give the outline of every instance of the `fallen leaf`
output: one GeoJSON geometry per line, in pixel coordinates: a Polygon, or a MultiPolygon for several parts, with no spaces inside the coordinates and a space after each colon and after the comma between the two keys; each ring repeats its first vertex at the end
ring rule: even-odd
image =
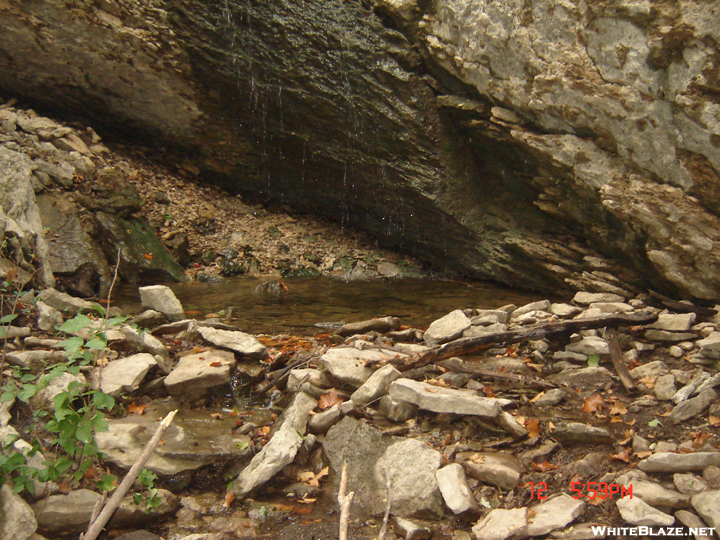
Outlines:
{"type": "Polygon", "coordinates": [[[612,406],[609,413],[611,415],[624,415],[628,412],[626,407],[621,402],[617,401],[612,405],[612,406]]]}
{"type": "Polygon", "coordinates": [[[622,423],[623,421],[623,419],[618,416],[612,416],[610,420],[611,423],[622,423]]]}
{"type": "Polygon", "coordinates": [[[493,389],[492,385],[485,385],[482,390],[486,397],[491,398],[493,398],[497,396],[493,393],[493,389]]]}
{"type": "Polygon", "coordinates": [[[594,393],[586,398],[581,408],[584,412],[589,413],[595,413],[604,403],[602,396],[598,393],[594,393]]]}
{"type": "Polygon", "coordinates": [[[650,389],[654,388],[657,377],[646,376],[639,379],[639,382],[644,384],[648,389],[650,389]]]}
{"type": "Polygon", "coordinates": [[[91,480],[96,479],[99,474],[98,470],[94,467],[91,466],[83,475],[85,479],[91,480]]]}
{"type": "Polygon", "coordinates": [[[624,445],[628,443],[635,433],[635,429],[629,429],[624,432],[624,434],[626,438],[621,441],[618,441],[617,444],[622,445],[624,445]]]}
{"type": "Polygon", "coordinates": [[[479,464],[484,463],[485,459],[485,457],[478,453],[475,453],[468,459],[474,463],[479,464]]]}
{"type": "Polygon", "coordinates": [[[305,519],[301,522],[304,524],[314,524],[321,523],[322,521],[321,517],[316,519],[305,519]]]}
{"type": "Polygon", "coordinates": [[[326,394],[321,395],[318,401],[318,407],[323,410],[331,407],[335,405],[339,405],[343,403],[343,399],[339,397],[335,389],[330,389],[326,394]]]}
{"type": "Polygon", "coordinates": [[[128,405],[128,412],[132,414],[134,414],[143,415],[148,405],[149,404],[140,404],[133,402],[128,405]]]}
{"type": "Polygon", "coordinates": [[[71,492],[72,491],[72,487],[71,483],[67,482],[61,482],[57,484],[58,490],[60,493],[67,494],[71,492]]]}
{"type": "Polygon", "coordinates": [[[569,483],[571,486],[573,483],[580,482],[582,481],[582,477],[580,475],[576,474],[575,474],[570,478],[569,483]]]}
{"type": "Polygon", "coordinates": [[[319,487],[319,483],[321,479],[329,474],[329,467],[326,467],[316,474],[311,471],[304,471],[300,472],[297,476],[298,481],[302,482],[315,487],[319,487]]]}
{"type": "Polygon", "coordinates": [[[158,446],[164,446],[166,443],[166,439],[161,439],[158,444],[158,446]]]}
{"type": "Polygon", "coordinates": [[[517,350],[519,349],[512,347],[507,347],[506,352],[506,353],[508,356],[516,358],[517,356],[517,350]]]}
{"type": "Polygon", "coordinates": [[[304,504],[311,504],[316,502],[317,500],[316,498],[312,498],[307,496],[307,494],[305,494],[302,499],[298,500],[297,502],[304,504]]]}
{"type": "Polygon", "coordinates": [[[302,507],[300,508],[293,508],[293,511],[298,514],[308,514],[312,512],[312,507],[302,507]]]}
{"type": "Polygon", "coordinates": [[[223,366],[223,363],[219,361],[214,361],[209,364],[210,367],[219,367],[223,366]]]}
{"type": "Polygon", "coordinates": [[[713,427],[719,427],[720,425],[720,417],[716,417],[711,414],[708,420],[709,424],[713,427]]]}
{"type": "Polygon", "coordinates": [[[639,452],[635,453],[636,456],[641,459],[648,457],[654,453],[651,451],[641,451],[643,452],[639,452]]]}
{"type": "Polygon", "coordinates": [[[267,435],[270,433],[271,429],[271,427],[269,426],[262,426],[264,427],[260,428],[260,431],[262,435],[267,435]]]}
{"type": "Polygon", "coordinates": [[[146,253],[142,255],[144,256],[143,257],[148,260],[153,260],[153,254],[151,253],[146,253]]]}
{"type": "Polygon", "coordinates": [[[227,492],[225,496],[225,500],[222,507],[229,508],[231,504],[235,498],[235,496],[233,492],[227,492]]]}
{"type": "Polygon", "coordinates": [[[546,460],[542,463],[531,462],[531,468],[539,472],[547,472],[554,469],[556,469],[560,466],[552,464],[546,460]]]}
{"type": "Polygon", "coordinates": [[[529,401],[532,403],[536,402],[538,400],[546,394],[546,392],[544,391],[542,391],[529,401]]]}
{"type": "Polygon", "coordinates": [[[627,448],[617,454],[613,455],[611,455],[611,459],[613,459],[623,461],[626,463],[629,463],[631,456],[631,451],[629,447],[627,448]]]}
{"type": "Polygon", "coordinates": [[[220,413],[213,413],[209,416],[211,416],[211,418],[218,420],[223,420],[223,415],[220,413]]]}
{"type": "Polygon", "coordinates": [[[428,387],[425,387],[425,391],[429,392],[430,393],[437,393],[438,391],[437,389],[428,387]]]}
{"type": "Polygon", "coordinates": [[[529,438],[539,437],[540,433],[539,419],[532,418],[534,419],[526,419],[524,427],[527,429],[529,438]]]}
{"type": "Polygon", "coordinates": [[[691,432],[692,442],[692,448],[699,448],[705,445],[712,436],[712,434],[705,432],[691,432]]]}
{"type": "Polygon", "coordinates": [[[605,499],[598,497],[593,498],[595,499],[587,499],[587,501],[590,505],[594,506],[598,506],[604,503],[604,502],[609,499],[605,499]]]}
{"type": "Polygon", "coordinates": [[[556,428],[555,424],[551,421],[549,421],[548,424],[548,431],[553,432],[556,428]]]}

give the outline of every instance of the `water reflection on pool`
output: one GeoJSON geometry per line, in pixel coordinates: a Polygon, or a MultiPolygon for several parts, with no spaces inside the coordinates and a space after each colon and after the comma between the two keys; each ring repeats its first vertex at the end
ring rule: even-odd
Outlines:
{"type": "MultiPolygon", "coordinates": [[[[392,315],[399,317],[403,324],[423,326],[455,309],[475,308],[492,309],[511,303],[519,305],[544,298],[538,294],[507,288],[492,283],[411,279],[352,281],[328,278],[310,279],[283,279],[288,289],[286,293],[276,296],[259,293],[255,290],[264,279],[248,278],[229,280],[219,285],[195,282],[169,285],[183,304],[188,316],[199,318],[233,307],[231,324],[248,333],[279,333],[312,334],[321,330],[314,324],[339,321],[352,322],[381,316],[392,315]]],[[[136,286],[123,286],[117,292],[113,303],[128,313],[136,313],[141,310],[136,286]]]]}

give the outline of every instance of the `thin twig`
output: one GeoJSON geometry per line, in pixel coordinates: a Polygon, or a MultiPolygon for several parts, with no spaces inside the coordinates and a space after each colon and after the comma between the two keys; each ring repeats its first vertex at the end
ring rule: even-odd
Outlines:
{"type": "Polygon", "coordinates": [[[617,336],[617,329],[614,327],[608,327],[605,331],[605,338],[609,346],[612,362],[616,372],[627,391],[632,392],[636,390],[636,387],[623,357],[617,336]]]}
{"type": "Polygon", "coordinates": [[[387,500],[385,512],[382,525],[378,536],[378,540],[384,540],[387,531],[392,501],[390,476],[388,475],[387,468],[383,467],[383,470],[386,482],[386,496],[387,500]]]}
{"type": "Polygon", "coordinates": [[[345,493],[347,488],[347,462],[344,462],[341,474],[341,480],[337,499],[341,510],[339,526],[339,540],[347,540],[347,532],[349,520],[350,506],[354,496],[354,492],[345,493]]]}
{"type": "Polygon", "coordinates": [[[173,410],[162,421],[141,454],[137,459],[121,483],[116,489],[111,498],[95,520],[91,522],[86,533],[80,536],[80,540],[95,540],[112,516],[114,512],[121,503],[123,498],[158,445],[162,436],[170,425],[178,410],[173,410]]]}

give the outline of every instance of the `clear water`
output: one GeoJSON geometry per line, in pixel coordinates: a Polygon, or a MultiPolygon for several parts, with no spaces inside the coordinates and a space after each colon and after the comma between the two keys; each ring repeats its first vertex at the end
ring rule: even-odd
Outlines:
{"type": "MultiPolygon", "coordinates": [[[[278,297],[255,292],[256,287],[266,279],[245,279],[227,280],[219,285],[194,282],[169,285],[183,304],[188,316],[199,318],[233,307],[231,324],[248,333],[286,333],[309,335],[323,330],[315,324],[322,323],[352,322],[390,315],[398,316],[403,324],[423,327],[454,309],[478,308],[491,309],[511,303],[521,305],[545,298],[535,293],[507,288],[492,283],[411,279],[352,281],[328,278],[312,279],[283,279],[289,291],[278,297]]],[[[141,311],[136,287],[126,286],[117,291],[114,303],[129,314],[141,311]]]]}

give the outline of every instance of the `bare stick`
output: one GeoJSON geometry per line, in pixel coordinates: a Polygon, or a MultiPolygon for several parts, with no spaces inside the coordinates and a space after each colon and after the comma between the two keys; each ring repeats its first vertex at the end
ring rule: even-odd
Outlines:
{"type": "Polygon", "coordinates": [[[135,462],[118,487],[111,498],[95,520],[91,522],[85,535],[80,535],[80,540],[95,540],[109,520],[116,509],[146,463],[154,452],[160,441],[162,436],[170,425],[175,415],[178,411],[176,410],[169,413],[162,421],[141,454],[135,462]]]}
{"type": "Polygon", "coordinates": [[[617,337],[617,329],[613,327],[608,327],[605,331],[605,338],[609,346],[612,362],[616,372],[625,388],[629,392],[636,390],[636,387],[625,362],[622,353],[617,337]]]}
{"type": "Polygon", "coordinates": [[[344,462],[341,474],[341,480],[337,499],[341,509],[339,528],[339,540],[347,540],[347,532],[349,520],[349,512],[351,503],[354,496],[354,492],[345,493],[347,488],[347,462],[344,462]]]}
{"type": "Polygon", "coordinates": [[[383,471],[385,476],[386,484],[386,494],[387,502],[385,512],[381,529],[378,536],[378,540],[384,540],[385,536],[387,532],[388,524],[392,501],[391,490],[391,485],[390,478],[388,474],[387,469],[383,466],[383,471]]]}

